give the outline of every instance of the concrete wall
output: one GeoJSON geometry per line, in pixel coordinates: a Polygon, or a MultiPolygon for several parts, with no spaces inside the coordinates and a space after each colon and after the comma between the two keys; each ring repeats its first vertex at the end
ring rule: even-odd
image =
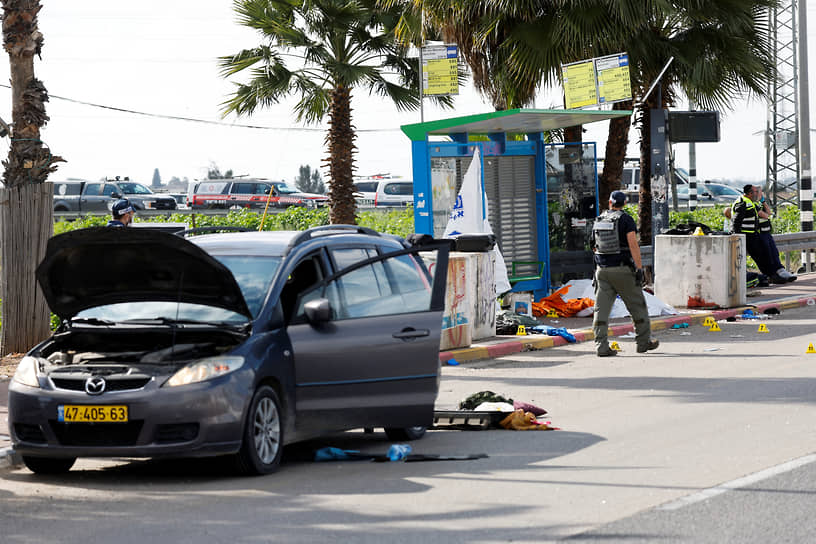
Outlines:
{"type": "Polygon", "coordinates": [[[730,235],[726,236],[658,235],[655,242],[654,259],[654,278],[655,296],[668,305],[686,307],[714,307],[729,308],[746,304],[746,250],[744,235],[730,235]]]}

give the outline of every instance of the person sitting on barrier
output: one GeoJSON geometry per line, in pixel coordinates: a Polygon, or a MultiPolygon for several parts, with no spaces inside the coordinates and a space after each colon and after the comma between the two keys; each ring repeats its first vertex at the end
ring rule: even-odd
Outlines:
{"type": "Polygon", "coordinates": [[[762,274],[767,275],[772,283],[782,284],[794,281],[796,277],[788,272],[781,264],[778,251],[771,233],[770,210],[761,198],[761,188],[748,183],[743,189],[743,195],[728,208],[724,211],[724,215],[732,220],[732,232],[736,234],[744,234],[746,238],[746,251],[754,260],[762,274]]]}
{"type": "Polygon", "coordinates": [[[599,216],[593,226],[593,248],[596,267],[593,284],[595,291],[595,303],[593,324],[596,352],[599,357],[616,356],[617,352],[611,349],[608,342],[608,322],[612,307],[618,295],[621,297],[633,320],[636,335],[637,353],[643,353],[656,349],[660,342],[651,338],[651,330],[647,304],[642,289],[644,282],[640,249],[636,239],[637,228],[635,222],[623,209],[627,196],[621,191],[612,191],[609,201],[609,209],[599,216]]]}

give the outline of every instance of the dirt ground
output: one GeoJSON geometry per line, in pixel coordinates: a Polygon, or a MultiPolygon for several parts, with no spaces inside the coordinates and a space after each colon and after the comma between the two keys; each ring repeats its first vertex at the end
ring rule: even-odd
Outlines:
{"type": "Polygon", "coordinates": [[[0,358],[0,379],[13,376],[19,362],[22,358],[24,354],[11,354],[4,357],[0,358]]]}

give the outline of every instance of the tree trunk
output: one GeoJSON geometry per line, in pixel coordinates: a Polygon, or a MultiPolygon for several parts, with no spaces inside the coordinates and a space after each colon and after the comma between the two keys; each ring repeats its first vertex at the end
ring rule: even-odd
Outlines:
{"type": "MultiPolygon", "coordinates": [[[[631,116],[611,119],[609,125],[603,169],[599,181],[599,200],[600,210],[607,210],[609,197],[612,191],[620,189],[624,163],[628,141],[628,136],[631,123],[631,116]]],[[[632,109],[633,101],[624,101],[613,104],[613,110],[628,110],[632,109]]]]}
{"type": "Polygon", "coordinates": [[[53,223],[53,183],[43,183],[0,188],[0,241],[2,245],[2,257],[0,261],[0,281],[2,285],[2,328],[0,332],[0,355],[24,352],[50,335],[49,311],[35,276],[36,267],[44,256],[47,242],[52,235],[53,223]]]}
{"type": "Polygon", "coordinates": [[[639,245],[652,245],[652,206],[651,183],[651,133],[650,129],[651,109],[655,107],[654,92],[645,103],[640,105],[639,125],[641,137],[640,146],[640,178],[638,214],[639,245]]]}
{"type": "Polygon", "coordinates": [[[40,139],[40,128],[49,120],[44,110],[48,97],[45,86],[34,77],[33,56],[40,56],[43,38],[37,27],[37,16],[41,8],[39,0],[2,0],[3,12],[3,46],[9,57],[12,109],[11,142],[8,159],[3,162],[5,188],[0,189],[0,215],[2,250],[0,295],[3,301],[2,311],[3,325],[0,335],[0,354],[26,351],[49,334],[49,313],[35,278],[36,267],[44,255],[46,243],[53,230],[53,185],[44,183],[48,176],[63,159],[54,155],[40,139]]]}
{"type": "Polygon", "coordinates": [[[328,163],[329,171],[329,188],[330,224],[356,224],[356,203],[354,197],[353,174],[354,154],[356,147],[354,143],[356,136],[351,123],[351,97],[349,89],[341,85],[332,90],[329,126],[326,142],[329,152],[329,156],[324,162],[328,163]]]}

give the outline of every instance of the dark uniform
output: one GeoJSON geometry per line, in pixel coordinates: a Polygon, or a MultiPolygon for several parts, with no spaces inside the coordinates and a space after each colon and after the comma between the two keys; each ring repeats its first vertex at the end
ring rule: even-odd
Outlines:
{"type": "Polygon", "coordinates": [[[610,209],[599,216],[593,228],[593,241],[596,267],[594,280],[595,294],[595,303],[593,325],[597,355],[604,356],[614,354],[610,349],[608,341],[608,321],[616,296],[620,296],[632,317],[636,333],[637,351],[641,353],[657,347],[657,342],[650,339],[650,323],[647,306],[640,282],[636,278],[635,268],[627,241],[627,233],[637,231],[636,224],[630,216],[621,210],[610,209]]]}
{"type": "Polygon", "coordinates": [[[769,264],[764,245],[759,235],[759,222],[758,209],[754,201],[749,197],[744,194],[732,204],[732,232],[735,234],[741,234],[745,235],[746,241],[746,251],[754,260],[762,273],[771,276],[775,275],[776,269],[769,271],[769,264]]]}

